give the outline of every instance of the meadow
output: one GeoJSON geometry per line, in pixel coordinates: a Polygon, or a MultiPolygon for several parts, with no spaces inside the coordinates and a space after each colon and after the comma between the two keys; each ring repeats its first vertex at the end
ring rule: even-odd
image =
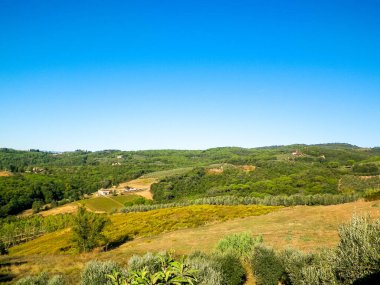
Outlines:
{"type": "Polygon", "coordinates": [[[111,259],[125,266],[133,254],[144,254],[148,252],[158,252],[164,250],[174,250],[177,255],[186,254],[196,251],[210,253],[214,250],[218,241],[226,235],[244,232],[248,232],[254,236],[262,235],[265,243],[277,250],[292,248],[299,249],[305,252],[317,252],[322,248],[332,248],[337,245],[339,238],[337,230],[340,224],[348,222],[354,214],[371,214],[372,218],[380,217],[380,203],[376,201],[370,202],[359,201],[357,202],[328,206],[301,206],[281,208],[250,208],[246,206],[244,215],[240,214],[243,206],[232,207],[218,206],[197,206],[185,212],[183,208],[155,211],[152,216],[147,213],[134,213],[130,216],[121,214],[111,215],[113,226],[106,229],[107,236],[112,236],[115,240],[125,237],[126,231],[134,237],[121,245],[107,251],[96,251],[88,253],[77,254],[69,246],[70,229],[66,229],[49,234],[11,249],[9,257],[1,259],[13,263],[8,269],[19,278],[31,274],[35,274],[45,270],[51,274],[61,273],[65,275],[70,284],[76,284],[81,271],[87,261],[94,259],[106,261],[111,259]],[[203,220],[193,217],[198,212],[204,212],[203,220]],[[259,215],[264,209],[267,214],[259,215]],[[46,261],[51,265],[46,269],[46,261]],[[148,231],[153,226],[154,232],[148,231]],[[177,225],[176,220],[183,224],[177,225]],[[210,214],[212,218],[206,221],[210,214]]]}

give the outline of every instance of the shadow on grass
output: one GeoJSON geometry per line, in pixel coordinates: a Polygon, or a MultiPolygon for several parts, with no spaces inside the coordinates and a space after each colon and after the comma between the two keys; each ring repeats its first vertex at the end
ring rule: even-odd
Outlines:
{"type": "Polygon", "coordinates": [[[0,273],[0,283],[7,282],[11,281],[14,277],[15,276],[9,273],[0,273]]]}
{"type": "Polygon", "coordinates": [[[15,276],[11,273],[9,271],[10,266],[18,266],[27,263],[26,261],[11,261],[5,260],[7,261],[1,261],[0,264],[0,268],[2,272],[0,272],[0,283],[12,281],[15,276]]]}
{"type": "Polygon", "coordinates": [[[134,239],[128,235],[124,236],[123,236],[116,240],[110,242],[105,245],[104,250],[105,251],[109,251],[114,249],[129,241],[131,241],[134,239]]]}
{"type": "Polygon", "coordinates": [[[379,285],[380,283],[380,272],[377,272],[359,279],[358,279],[352,284],[355,285],[379,285]]]}

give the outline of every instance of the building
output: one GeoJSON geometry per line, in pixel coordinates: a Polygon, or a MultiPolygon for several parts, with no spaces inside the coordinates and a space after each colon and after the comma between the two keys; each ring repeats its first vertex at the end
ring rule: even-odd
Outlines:
{"type": "Polygon", "coordinates": [[[99,196],[107,196],[111,194],[111,190],[109,189],[100,189],[100,191],[99,189],[97,193],[98,195],[99,196]]]}

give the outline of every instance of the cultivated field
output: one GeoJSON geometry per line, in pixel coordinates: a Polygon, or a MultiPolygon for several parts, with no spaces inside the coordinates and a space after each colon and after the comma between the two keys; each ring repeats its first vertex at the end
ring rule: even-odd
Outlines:
{"type": "Polygon", "coordinates": [[[83,205],[88,209],[93,212],[100,213],[109,213],[117,211],[125,207],[125,203],[135,201],[139,196],[134,194],[126,194],[124,195],[114,196],[96,197],[88,199],[78,201],[78,203],[83,205]]]}

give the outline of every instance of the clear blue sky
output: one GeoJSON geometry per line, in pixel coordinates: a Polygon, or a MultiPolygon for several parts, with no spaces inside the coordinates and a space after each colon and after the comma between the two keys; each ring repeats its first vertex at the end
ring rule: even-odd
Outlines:
{"type": "Polygon", "coordinates": [[[0,0],[0,146],[21,149],[37,148],[45,150],[156,149],[165,148],[188,149],[202,149],[218,146],[237,146],[250,147],[297,143],[345,142],[368,147],[380,145],[380,2],[376,0],[260,1],[189,1],[183,0],[161,1],[68,1],[0,0]]]}

